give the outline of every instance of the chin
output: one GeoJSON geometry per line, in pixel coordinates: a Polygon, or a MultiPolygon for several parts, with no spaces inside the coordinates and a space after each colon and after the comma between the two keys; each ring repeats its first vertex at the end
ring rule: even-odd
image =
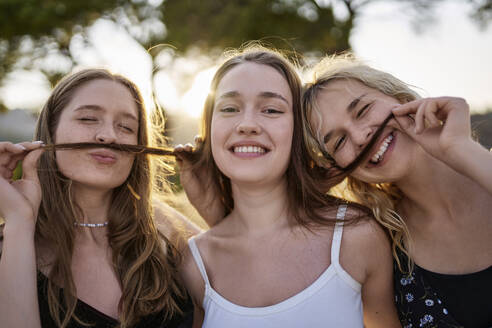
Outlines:
{"type": "Polygon", "coordinates": [[[274,175],[270,172],[265,172],[261,173],[256,170],[255,172],[245,172],[245,171],[235,174],[231,174],[227,175],[230,179],[232,184],[236,184],[261,185],[275,183],[281,180],[284,174],[274,175]]]}
{"type": "Polygon", "coordinates": [[[83,188],[87,190],[102,191],[106,192],[109,191],[113,190],[121,186],[122,184],[103,183],[101,182],[96,183],[82,182],[83,183],[77,181],[76,188],[83,188]]]}
{"type": "Polygon", "coordinates": [[[92,175],[88,176],[76,176],[68,177],[72,180],[74,185],[80,187],[101,190],[107,190],[114,189],[120,186],[125,182],[127,177],[121,178],[123,177],[111,177],[107,175],[92,175]]]}

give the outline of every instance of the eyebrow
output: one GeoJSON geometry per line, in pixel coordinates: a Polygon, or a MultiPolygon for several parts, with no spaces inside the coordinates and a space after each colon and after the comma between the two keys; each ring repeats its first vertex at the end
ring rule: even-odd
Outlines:
{"type": "Polygon", "coordinates": [[[219,99],[226,98],[224,99],[230,98],[234,98],[239,96],[239,93],[236,91],[231,91],[227,92],[219,96],[218,99],[219,99]]]}
{"type": "MultiPolygon", "coordinates": [[[[279,99],[283,101],[288,105],[290,105],[287,99],[283,96],[277,93],[269,91],[264,91],[266,92],[261,92],[258,97],[265,98],[274,98],[279,99]]],[[[223,94],[218,97],[218,99],[223,99],[239,97],[240,93],[236,91],[231,91],[223,94]]]]}
{"type": "Polygon", "coordinates": [[[287,99],[281,95],[277,93],[273,92],[261,92],[260,95],[260,97],[265,98],[274,98],[279,99],[283,101],[288,105],[290,105],[287,99]]]}
{"type": "MultiPolygon", "coordinates": [[[[102,111],[105,109],[98,105],[87,104],[89,105],[82,105],[78,107],[74,110],[74,112],[82,110],[87,110],[102,111]]],[[[122,116],[136,121],[138,122],[138,120],[133,114],[127,113],[123,113],[122,116]]]]}
{"type": "MultiPolygon", "coordinates": [[[[353,99],[347,107],[346,110],[349,114],[355,109],[360,102],[367,94],[368,93],[365,93],[354,99],[353,99]]],[[[323,141],[325,145],[328,142],[332,135],[333,134],[332,131],[330,131],[323,137],[323,141]]]]}

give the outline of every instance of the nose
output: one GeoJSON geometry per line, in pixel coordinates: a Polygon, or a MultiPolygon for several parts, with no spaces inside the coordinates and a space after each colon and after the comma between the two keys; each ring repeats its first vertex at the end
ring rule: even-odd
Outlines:
{"type": "Polygon", "coordinates": [[[374,132],[372,128],[368,127],[362,127],[364,128],[359,128],[353,135],[352,137],[355,143],[358,147],[362,149],[370,140],[374,132]]]}
{"type": "Polygon", "coordinates": [[[116,134],[114,129],[113,126],[107,125],[103,125],[97,132],[95,136],[96,141],[99,143],[114,143],[116,140],[116,134]]]}
{"type": "Polygon", "coordinates": [[[257,121],[255,115],[256,114],[251,111],[249,112],[245,112],[243,116],[239,122],[237,126],[237,131],[239,134],[252,135],[256,135],[261,133],[261,128],[257,121]]]}

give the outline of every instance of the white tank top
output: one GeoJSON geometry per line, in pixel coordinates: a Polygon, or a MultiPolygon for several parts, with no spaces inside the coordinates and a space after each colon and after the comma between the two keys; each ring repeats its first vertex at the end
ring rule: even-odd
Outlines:
{"type": "MultiPolygon", "coordinates": [[[[256,328],[260,327],[271,328],[327,327],[346,328],[363,327],[363,319],[361,293],[361,285],[342,268],[339,262],[340,247],[343,230],[343,224],[339,223],[335,226],[331,250],[331,263],[325,271],[309,286],[297,294],[277,304],[264,307],[245,307],[232,303],[215,291],[209,282],[205,267],[194,239],[190,239],[188,244],[205,283],[204,299],[202,305],[205,313],[203,327],[218,328],[256,328]]],[[[337,218],[343,220],[347,206],[343,205],[338,208],[337,218]]]]}

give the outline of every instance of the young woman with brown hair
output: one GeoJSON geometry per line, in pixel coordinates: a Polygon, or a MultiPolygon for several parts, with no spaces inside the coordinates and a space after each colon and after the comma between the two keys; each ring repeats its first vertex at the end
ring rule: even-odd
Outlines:
{"type": "MultiPolygon", "coordinates": [[[[399,327],[391,287],[391,257],[388,240],[382,230],[361,208],[318,192],[315,183],[305,173],[309,160],[303,141],[302,118],[300,105],[302,85],[293,66],[280,54],[260,47],[252,47],[233,55],[220,66],[215,75],[205,104],[202,131],[203,142],[197,148],[198,160],[189,170],[197,177],[211,176],[211,189],[203,188],[205,192],[217,192],[226,217],[206,232],[190,239],[183,267],[185,282],[197,308],[196,324],[205,327],[399,327]]],[[[212,202],[208,206],[215,208],[220,207],[212,202]]],[[[190,163],[183,162],[185,170],[190,163]]]]}
{"type": "MultiPolygon", "coordinates": [[[[179,282],[177,270],[181,257],[172,240],[176,235],[172,221],[185,221],[182,217],[166,205],[157,206],[153,199],[154,191],[162,192],[168,185],[162,180],[155,184],[156,174],[167,170],[144,154],[134,154],[102,148],[71,150],[43,151],[42,144],[90,142],[102,144],[116,143],[148,146],[154,143],[141,96],[136,86],[125,78],[101,69],[87,69],[66,77],[57,84],[42,111],[38,121],[35,138],[41,142],[16,144],[0,142],[0,214],[5,220],[4,235],[0,265],[0,315],[3,325],[10,327],[178,327],[190,311],[186,292],[179,282]],[[23,158],[23,177],[13,182],[12,175],[16,163],[23,158]],[[37,310],[39,301],[40,317],[37,310]]],[[[198,230],[185,222],[189,230],[198,230]]]]}
{"type": "Polygon", "coordinates": [[[310,124],[306,125],[308,148],[319,166],[344,174],[349,174],[345,196],[372,209],[375,217],[391,234],[395,263],[394,285],[399,316],[403,327],[492,327],[492,308],[489,301],[492,290],[492,221],[489,216],[492,211],[492,154],[471,138],[468,106],[463,99],[448,97],[422,99],[406,84],[389,74],[372,68],[349,56],[323,59],[313,70],[313,79],[307,86],[303,101],[306,117],[310,124]]]}

